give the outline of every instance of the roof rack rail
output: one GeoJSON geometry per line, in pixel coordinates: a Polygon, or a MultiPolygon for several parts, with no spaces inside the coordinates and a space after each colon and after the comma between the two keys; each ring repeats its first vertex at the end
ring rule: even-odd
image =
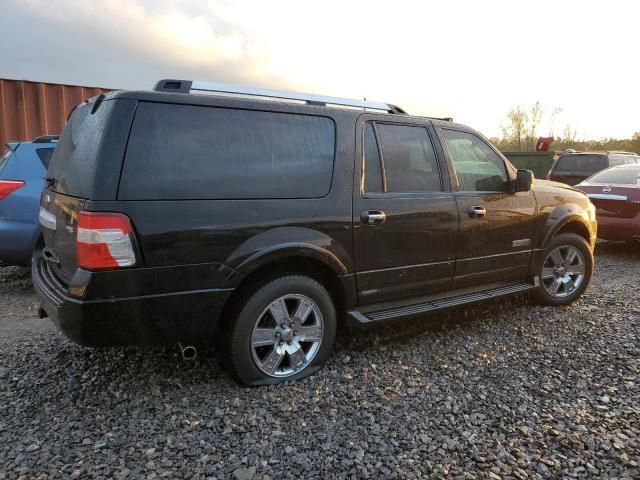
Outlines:
{"type": "Polygon", "coordinates": [[[225,84],[186,80],[163,79],[156,84],[153,90],[158,92],[189,93],[193,91],[243,95],[284,100],[303,101],[310,105],[323,106],[342,106],[385,111],[389,113],[400,114],[407,114],[403,109],[392,104],[362,100],[318,95],[250,87],[243,87],[225,84]]]}
{"type": "Polygon", "coordinates": [[[631,155],[636,155],[636,153],[627,151],[617,150],[610,150],[612,151],[607,151],[607,154],[614,154],[631,155]]]}
{"type": "Polygon", "coordinates": [[[37,137],[32,140],[32,143],[49,143],[56,142],[60,139],[58,135],[43,135],[37,137]]]}

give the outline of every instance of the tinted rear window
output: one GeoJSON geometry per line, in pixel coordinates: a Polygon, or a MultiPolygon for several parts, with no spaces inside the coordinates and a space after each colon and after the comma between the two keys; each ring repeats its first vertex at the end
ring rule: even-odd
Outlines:
{"type": "Polygon", "coordinates": [[[562,155],[557,161],[554,167],[555,172],[571,172],[587,174],[592,174],[607,167],[607,157],[603,155],[567,154],[569,155],[562,155]]]}
{"type": "Polygon", "coordinates": [[[143,103],[138,106],[126,155],[118,198],[133,200],[156,199],[238,199],[261,198],[317,198],[328,194],[332,178],[335,143],[335,128],[332,120],[324,117],[209,107],[143,103]]]}
{"type": "Polygon", "coordinates": [[[48,168],[54,149],[52,148],[39,148],[35,150],[38,157],[42,163],[45,168],[48,168]]]}
{"type": "Polygon", "coordinates": [[[640,185],[640,167],[624,167],[622,168],[611,168],[598,173],[589,178],[585,183],[595,183],[619,185],[640,185]]]}
{"type": "Polygon", "coordinates": [[[89,197],[94,180],[97,164],[97,156],[99,152],[103,136],[114,102],[104,101],[94,114],[90,113],[92,105],[84,105],[75,109],[66,125],[50,160],[48,176],[54,178],[55,182],[50,188],[58,192],[84,198],[89,197]]]}

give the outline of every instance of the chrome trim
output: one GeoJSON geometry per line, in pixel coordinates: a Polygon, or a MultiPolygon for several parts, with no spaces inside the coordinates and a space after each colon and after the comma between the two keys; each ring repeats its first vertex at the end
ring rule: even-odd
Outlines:
{"type": "MultiPolygon", "coordinates": [[[[457,262],[466,261],[471,261],[483,259],[488,258],[500,257],[510,255],[527,254],[531,254],[532,250],[530,249],[521,250],[510,252],[494,254],[484,256],[474,257],[462,258],[456,259],[457,262]]],[[[444,263],[446,262],[441,262],[444,263]]]]}
{"type": "Polygon", "coordinates": [[[626,201],[628,197],[624,195],[606,194],[588,194],[588,197],[591,198],[598,199],[611,200],[626,201]]]}
{"type": "Polygon", "coordinates": [[[455,258],[450,260],[424,263],[421,264],[405,265],[394,267],[389,267],[385,268],[368,270],[364,271],[360,271],[357,273],[361,275],[365,274],[382,272],[398,270],[404,269],[406,270],[410,269],[431,266],[448,264],[452,264],[455,262],[455,258]]]}
{"type": "Polygon", "coordinates": [[[514,240],[512,242],[512,247],[515,247],[530,246],[531,242],[532,241],[528,238],[524,239],[514,240]]]}
{"type": "Polygon", "coordinates": [[[319,95],[275,90],[252,87],[244,87],[233,85],[207,82],[197,81],[193,81],[191,85],[191,91],[209,92],[246,95],[251,96],[310,102],[315,102],[323,104],[353,107],[368,109],[387,111],[388,112],[394,110],[393,106],[386,103],[319,95]]]}

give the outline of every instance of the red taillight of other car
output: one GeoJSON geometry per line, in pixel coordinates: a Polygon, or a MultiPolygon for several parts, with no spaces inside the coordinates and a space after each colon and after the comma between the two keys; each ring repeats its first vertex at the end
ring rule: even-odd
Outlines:
{"type": "Polygon", "coordinates": [[[116,269],[136,265],[136,257],[133,245],[133,234],[129,218],[125,215],[118,213],[110,213],[81,211],[78,215],[76,245],[77,263],[79,267],[89,270],[97,270],[116,269]]]}
{"type": "Polygon", "coordinates": [[[7,196],[20,188],[25,185],[25,181],[5,180],[0,180],[0,200],[4,199],[7,196]]]}

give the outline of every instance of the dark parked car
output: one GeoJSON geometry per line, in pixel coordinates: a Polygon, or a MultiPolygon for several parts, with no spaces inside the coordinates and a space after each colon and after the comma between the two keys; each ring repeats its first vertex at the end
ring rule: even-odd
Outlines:
{"type": "Polygon", "coordinates": [[[610,167],[629,164],[636,164],[640,163],[640,157],[636,154],[631,152],[615,151],[604,153],[598,152],[570,153],[561,155],[554,163],[547,176],[547,179],[568,184],[573,186],[585,180],[589,177],[597,172],[610,167]]]}
{"type": "Polygon", "coordinates": [[[47,167],[58,138],[54,136],[41,136],[30,142],[16,142],[8,144],[6,149],[0,156],[0,261],[7,264],[30,265],[35,245],[41,240],[40,227],[38,220],[38,214],[40,197],[44,184],[47,167]]]}
{"type": "Polygon", "coordinates": [[[580,296],[591,279],[596,231],[595,211],[585,194],[562,184],[534,180],[530,170],[516,170],[480,133],[449,121],[413,116],[390,104],[251,89],[241,90],[198,82],[161,80],[154,90],[103,94],[76,108],[64,130],[48,171],[49,185],[42,197],[41,219],[46,246],[33,264],[33,278],[44,316],[48,315],[70,338],[84,345],[100,345],[202,341],[213,337],[220,362],[243,384],[256,385],[304,377],[319,369],[331,353],[339,321],[363,324],[413,316],[492,298],[528,292],[547,305],[566,305],[580,296]]]}
{"type": "Polygon", "coordinates": [[[640,165],[622,165],[604,170],[594,175],[575,187],[586,192],[597,209],[598,237],[610,240],[633,240],[640,241],[640,165]]]}

